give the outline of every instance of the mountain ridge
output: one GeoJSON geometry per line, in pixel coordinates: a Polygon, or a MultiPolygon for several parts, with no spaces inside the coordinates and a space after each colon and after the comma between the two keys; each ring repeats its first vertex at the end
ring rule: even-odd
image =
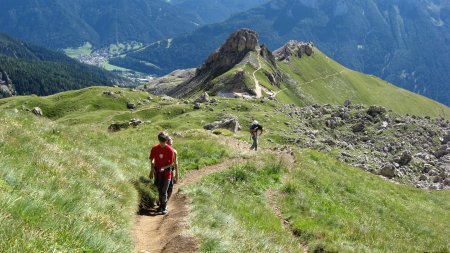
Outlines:
{"type": "MultiPolygon", "coordinates": [[[[286,103],[293,103],[298,105],[327,104],[343,104],[346,100],[350,100],[367,105],[382,105],[399,113],[450,118],[450,108],[444,105],[422,96],[397,87],[381,79],[346,68],[333,60],[323,53],[311,42],[307,43],[295,41],[290,41],[272,53],[264,45],[260,45],[257,32],[247,29],[240,29],[229,36],[222,46],[213,52],[195,72],[194,76],[186,75],[186,79],[167,92],[170,96],[179,97],[194,97],[207,92],[211,95],[279,99],[286,103]]],[[[158,84],[163,90],[168,90],[159,80],[158,84]]],[[[154,90],[154,84],[149,87],[154,90]]],[[[170,81],[174,78],[166,78],[170,81]]],[[[169,83],[172,88],[173,83],[169,83]]]]}
{"type": "Polygon", "coordinates": [[[40,0],[13,1],[1,0],[0,19],[0,31],[14,36],[21,39],[54,49],[63,49],[71,47],[78,47],[88,42],[96,46],[102,46],[116,43],[136,41],[150,43],[178,35],[196,29],[200,22],[193,14],[187,13],[183,9],[170,4],[162,0],[154,0],[150,1],[144,0],[98,0],[92,1],[82,0],[66,1],[58,0],[54,1],[40,0]]]}
{"type": "Polygon", "coordinates": [[[142,51],[128,55],[125,59],[148,60],[158,66],[158,70],[147,68],[149,73],[165,74],[175,69],[183,69],[199,65],[210,52],[219,46],[229,33],[243,27],[259,31],[261,40],[268,42],[268,48],[278,48],[290,39],[312,41],[328,55],[349,68],[378,76],[406,89],[426,96],[448,105],[450,104],[450,93],[444,92],[450,82],[450,61],[450,27],[450,5],[441,0],[413,2],[406,0],[397,0],[393,2],[382,0],[372,0],[365,2],[340,1],[327,5],[325,1],[292,1],[274,0],[269,3],[236,15],[224,22],[205,26],[198,29],[190,34],[174,38],[170,49],[157,45],[152,45],[142,51]]]}

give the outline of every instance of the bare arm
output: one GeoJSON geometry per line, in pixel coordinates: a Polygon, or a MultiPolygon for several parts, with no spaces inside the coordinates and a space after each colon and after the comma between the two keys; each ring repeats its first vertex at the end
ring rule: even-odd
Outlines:
{"type": "Polygon", "coordinates": [[[179,169],[177,157],[177,155],[175,152],[175,163],[174,165],[176,173],[175,177],[177,182],[179,181],[179,169]]]}

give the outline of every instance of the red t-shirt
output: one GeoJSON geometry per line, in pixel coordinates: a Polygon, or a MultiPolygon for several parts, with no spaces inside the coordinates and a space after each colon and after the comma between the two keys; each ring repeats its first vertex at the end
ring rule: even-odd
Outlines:
{"type": "MultiPolygon", "coordinates": [[[[168,145],[164,145],[166,146],[162,147],[158,144],[152,148],[152,149],[150,153],[149,159],[154,162],[155,168],[158,173],[163,173],[159,171],[161,168],[171,164],[174,163],[175,159],[174,150],[168,145]]],[[[164,176],[165,178],[170,180],[172,177],[172,170],[169,170],[164,172],[164,176]]]]}

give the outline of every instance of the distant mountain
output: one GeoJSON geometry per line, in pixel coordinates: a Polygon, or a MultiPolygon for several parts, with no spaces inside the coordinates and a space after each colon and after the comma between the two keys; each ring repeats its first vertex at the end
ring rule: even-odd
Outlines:
{"type": "Polygon", "coordinates": [[[186,76],[187,80],[183,82],[168,92],[171,97],[196,97],[206,92],[212,95],[229,97],[260,98],[276,99],[287,104],[307,105],[320,104],[335,104],[342,105],[347,99],[357,104],[374,105],[381,105],[399,113],[450,118],[450,108],[432,100],[397,87],[381,79],[354,71],[344,67],[328,57],[310,43],[291,41],[272,53],[264,45],[260,45],[257,32],[246,29],[241,29],[231,35],[219,49],[213,52],[197,70],[193,77],[186,76]]]}
{"type": "Polygon", "coordinates": [[[76,47],[88,42],[96,46],[107,45],[119,42],[135,41],[144,42],[153,42],[158,40],[165,39],[191,31],[198,27],[200,21],[193,15],[189,14],[182,9],[172,5],[162,0],[73,0],[69,1],[63,0],[22,0],[18,1],[0,0],[0,32],[4,32],[18,38],[44,46],[57,49],[72,47],[76,47]]]}
{"type": "Polygon", "coordinates": [[[169,2],[184,9],[196,14],[202,21],[206,24],[214,23],[224,21],[234,14],[245,11],[262,4],[267,2],[270,0],[244,0],[246,1],[238,0],[170,0],[169,2]]]}
{"type": "Polygon", "coordinates": [[[0,97],[7,97],[13,95],[23,95],[27,94],[46,95],[53,94],[58,92],[82,88],[97,85],[111,85],[126,81],[124,79],[111,72],[106,71],[99,68],[79,63],[79,62],[68,57],[62,53],[48,50],[47,49],[14,39],[4,34],[0,34],[0,97]]]}
{"type": "Polygon", "coordinates": [[[115,64],[133,68],[133,64],[141,66],[148,73],[164,74],[176,69],[183,69],[199,65],[210,52],[219,46],[230,33],[242,27],[248,27],[259,32],[262,41],[268,44],[269,48],[278,48],[290,39],[312,41],[328,55],[344,65],[365,73],[376,75],[399,86],[450,105],[450,94],[449,90],[450,76],[450,2],[446,0],[422,0],[418,1],[406,0],[370,0],[366,1],[344,0],[336,1],[314,0],[274,0],[269,3],[234,16],[225,22],[202,27],[189,35],[178,37],[171,41],[170,46],[166,43],[154,44],[143,50],[115,60],[115,64]]]}

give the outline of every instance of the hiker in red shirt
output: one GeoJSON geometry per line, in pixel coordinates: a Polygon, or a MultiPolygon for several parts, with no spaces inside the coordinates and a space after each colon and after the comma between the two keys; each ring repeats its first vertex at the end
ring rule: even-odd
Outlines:
{"type": "Polygon", "coordinates": [[[161,132],[158,136],[159,144],[155,145],[152,149],[149,157],[151,165],[151,170],[149,175],[150,179],[156,178],[156,184],[158,188],[159,196],[159,203],[158,212],[162,212],[164,214],[168,214],[167,202],[168,192],[169,185],[172,179],[172,169],[171,169],[174,165],[175,159],[174,150],[170,146],[166,144],[168,137],[165,133],[161,132]]]}

